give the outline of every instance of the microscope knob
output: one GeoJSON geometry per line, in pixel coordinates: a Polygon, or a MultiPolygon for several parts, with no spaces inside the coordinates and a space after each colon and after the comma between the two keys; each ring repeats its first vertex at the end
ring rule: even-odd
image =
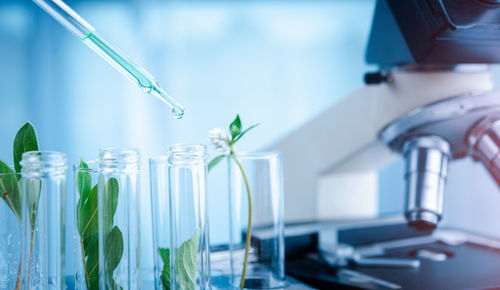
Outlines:
{"type": "Polygon", "coordinates": [[[390,80],[390,73],[385,71],[378,71],[380,72],[375,72],[365,73],[364,77],[364,81],[366,85],[379,84],[385,82],[389,82],[390,80]]]}

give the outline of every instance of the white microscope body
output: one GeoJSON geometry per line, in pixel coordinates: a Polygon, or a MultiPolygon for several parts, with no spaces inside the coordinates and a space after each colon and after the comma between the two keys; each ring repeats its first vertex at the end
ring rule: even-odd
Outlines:
{"type": "MultiPolygon", "coordinates": [[[[464,67],[449,71],[396,70],[391,73],[387,82],[371,85],[365,85],[289,135],[275,143],[272,147],[283,152],[283,157],[285,170],[286,216],[287,221],[322,220],[345,218],[362,218],[378,216],[378,171],[382,168],[400,157],[389,148],[380,137],[384,129],[397,120],[437,102],[454,99],[461,96],[469,96],[472,101],[475,93],[490,92],[493,87],[491,72],[486,67],[464,67]]],[[[449,107],[451,111],[457,108],[449,107]]]]}

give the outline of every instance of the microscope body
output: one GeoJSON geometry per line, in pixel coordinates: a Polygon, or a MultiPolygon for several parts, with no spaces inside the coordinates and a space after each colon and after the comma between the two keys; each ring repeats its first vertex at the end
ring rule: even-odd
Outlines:
{"type": "Polygon", "coordinates": [[[499,155],[500,151],[500,92],[489,90],[484,90],[445,98],[439,101],[412,110],[388,124],[379,134],[379,139],[394,152],[401,154],[406,163],[404,175],[406,187],[405,215],[409,224],[422,229],[434,229],[442,218],[444,196],[449,161],[469,157],[482,162],[495,180],[500,186],[500,159],[499,155]]]}
{"type": "Polygon", "coordinates": [[[492,91],[493,85],[490,71],[484,67],[472,67],[453,70],[434,71],[404,70],[396,70],[392,72],[388,81],[377,84],[366,85],[360,88],[315,118],[276,143],[271,148],[283,151],[285,178],[285,215],[287,221],[321,220],[363,218],[369,218],[378,216],[378,171],[398,159],[400,155],[397,150],[393,150],[382,140],[380,135],[390,124],[411,112],[416,111],[429,105],[458,96],[468,96],[474,93],[492,91]]]}
{"type": "Polygon", "coordinates": [[[500,92],[493,91],[492,76],[487,64],[500,63],[500,1],[492,0],[378,0],[376,7],[366,54],[366,61],[379,67],[380,73],[365,75],[366,85],[349,95],[317,117],[276,143],[271,147],[283,152],[285,169],[286,219],[292,221],[374,217],[378,215],[378,171],[398,158],[405,158],[406,169],[400,176],[406,180],[405,215],[410,225],[427,229],[433,229],[443,216],[443,199],[449,162],[469,156],[484,164],[499,185],[500,183],[500,92]]]}

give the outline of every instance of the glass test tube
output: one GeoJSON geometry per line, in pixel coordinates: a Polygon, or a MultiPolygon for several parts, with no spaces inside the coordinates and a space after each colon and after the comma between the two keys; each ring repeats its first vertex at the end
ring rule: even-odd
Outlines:
{"type": "Polygon", "coordinates": [[[207,210],[206,209],[206,177],[207,167],[206,160],[207,156],[205,145],[186,145],[181,144],[169,146],[168,155],[150,159],[150,171],[153,215],[155,260],[155,289],[211,289],[207,210]]]}
{"type": "Polygon", "coordinates": [[[134,289],[141,289],[140,272],[140,189],[139,173],[140,165],[140,154],[138,149],[109,148],[100,150],[99,155],[98,208],[99,269],[100,289],[134,289]]]}
{"type": "Polygon", "coordinates": [[[65,246],[65,213],[67,159],[65,153],[44,151],[31,151],[23,154],[21,163],[22,185],[23,254],[22,265],[23,276],[22,289],[65,289],[65,273],[64,268],[65,246]]]}
{"type": "Polygon", "coordinates": [[[249,217],[249,200],[246,182],[247,179],[251,194],[252,210],[250,242],[248,261],[244,283],[244,289],[265,289],[282,288],[286,286],[285,278],[284,247],[284,198],[282,180],[282,171],[281,154],[277,152],[259,152],[257,153],[238,154],[237,157],[241,164],[241,168],[233,158],[228,158],[229,209],[231,286],[236,289],[240,287],[244,266],[246,243],[248,235],[249,217]],[[241,172],[243,167],[245,175],[241,172]]]}

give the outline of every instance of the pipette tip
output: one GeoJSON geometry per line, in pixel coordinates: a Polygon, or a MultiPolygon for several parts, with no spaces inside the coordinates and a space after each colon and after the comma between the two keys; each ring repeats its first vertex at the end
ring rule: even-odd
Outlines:
{"type": "Polygon", "coordinates": [[[182,107],[181,109],[173,108],[172,110],[172,114],[175,119],[181,119],[183,117],[184,113],[184,109],[182,107]]]}
{"type": "Polygon", "coordinates": [[[156,81],[156,86],[151,89],[148,93],[153,95],[168,105],[172,108],[172,114],[175,119],[180,119],[183,117],[184,113],[184,107],[181,105],[164,90],[159,86],[157,82],[156,81]]]}

